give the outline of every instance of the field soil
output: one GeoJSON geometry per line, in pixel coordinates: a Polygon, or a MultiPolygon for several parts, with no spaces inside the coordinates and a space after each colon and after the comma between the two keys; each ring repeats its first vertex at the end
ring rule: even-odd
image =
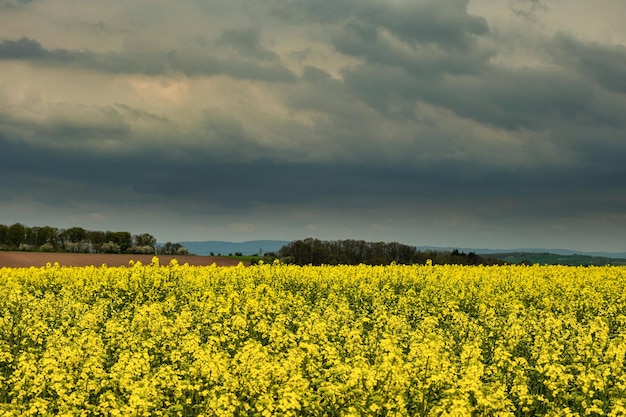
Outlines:
{"type": "MultiPolygon", "coordinates": [[[[44,266],[48,263],[54,264],[56,261],[62,266],[101,266],[105,264],[108,266],[128,266],[130,261],[139,261],[144,264],[150,264],[154,255],[138,254],[84,254],[64,253],[16,252],[6,252],[0,251],[0,267],[39,267],[44,266]]],[[[170,255],[158,255],[160,265],[167,265],[172,259],[176,259],[180,265],[187,263],[193,266],[208,266],[214,263],[218,266],[234,266],[238,265],[240,261],[224,257],[208,256],[198,256],[188,255],[184,256],[170,255]]]]}

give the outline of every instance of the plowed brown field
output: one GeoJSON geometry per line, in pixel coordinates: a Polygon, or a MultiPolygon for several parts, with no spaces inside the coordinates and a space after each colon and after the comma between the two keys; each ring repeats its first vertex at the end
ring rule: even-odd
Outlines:
{"type": "MultiPolygon", "coordinates": [[[[154,255],[136,254],[89,254],[55,253],[17,252],[4,252],[0,251],[0,267],[39,267],[44,266],[49,262],[53,264],[57,262],[62,266],[101,266],[105,264],[108,266],[128,266],[130,260],[139,261],[145,264],[150,264],[154,255]]],[[[176,259],[181,265],[185,263],[195,266],[205,266],[215,264],[219,266],[235,266],[239,264],[238,260],[221,257],[209,256],[197,256],[189,255],[185,256],[163,255],[158,255],[160,265],[167,265],[172,259],[176,259]]]]}

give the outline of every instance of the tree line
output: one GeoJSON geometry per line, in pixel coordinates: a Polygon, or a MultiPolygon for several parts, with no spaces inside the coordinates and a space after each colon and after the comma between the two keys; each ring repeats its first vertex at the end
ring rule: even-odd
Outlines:
{"type": "Polygon", "coordinates": [[[38,226],[30,227],[17,222],[11,225],[0,224],[0,250],[9,250],[55,252],[90,253],[132,253],[178,255],[188,255],[188,250],[179,243],[168,242],[163,245],[157,245],[156,239],[149,233],[136,234],[134,235],[127,231],[110,231],[88,230],[81,227],[60,228],[48,226],[38,226]]]}
{"type": "Polygon", "coordinates": [[[377,265],[386,265],[394,262],[398,264],[426,264],[429,260],[434,264],[488,265],[500,264],[503,262],[496,259],[482,257],[473,252],[466,253],[456,250],[450,251],[418,250],[414,247],[396,242],[387,243],[383,242],[368,242],[361,240],[343,240],[325,241],[313,238],[307,238],[302,240],[295,240],[282,247],[279,251],[278,256],[282,262],[300,265],[356,265],[360,264],[377,265]]]}

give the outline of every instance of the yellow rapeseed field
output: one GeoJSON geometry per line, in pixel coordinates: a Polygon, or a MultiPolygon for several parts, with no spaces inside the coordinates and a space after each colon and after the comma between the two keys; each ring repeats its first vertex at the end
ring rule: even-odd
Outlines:
{"type": "Polygon", "coordinates": [[[139,416],[626,416],[626,267],[503,266],[485,267],[416,265],[299,267],[276,263],[247,267],[195,267],[173,263],[161,267],[156,258],[151,265],[132,264],[127,267],[58,267],[0,269],[0,415],[139,416]]]}

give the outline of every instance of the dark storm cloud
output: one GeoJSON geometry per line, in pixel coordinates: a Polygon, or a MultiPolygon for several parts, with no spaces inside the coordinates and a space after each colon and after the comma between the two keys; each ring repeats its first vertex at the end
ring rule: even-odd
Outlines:
{"type": "Polygon", "coordinates": [[[424,94],[429,101],[453,110],[459,115],[507,129],[529,129],[538,130],[556,128],[569,123],[581,124],[590,123],[623,126],[623,121],[597,94],[589,84],[583,83],[578,79],[558,70],[532,69],[499,70],[485,71],[483,80],[469,85],[442,82],[437,86],[430,86],[424,94]]]}
{"type": "Polygon", "coordinates": [[[554,46],[551,51],[558,62],[571,66],[584,77],[595,82],[604,88],[608,90],[626,94],[626,47],[622,45],[603,45],[595,43],[586,43],[566,34],[560,33],[555,37],[556,41],[554,46]]]}
{"type": "Polygon", "coordinates": [[[491,55],[491,50],[482,50],[476,47],[454,48],[454,52],[449,50],[447,45],[429,45],[415,44],[405,45],[405,50],[399,50],[393,46],[392,42],[389,38],[380,36],[377,27],[366,25],[357,21],[346,22],[340,29],[333,31],[332,44],[337,50],[345,54],[364,58],[371,64],[398,67],[415,76],[433,78],[439,78],[448,74],[474,74],[479,72],[491,55]]]}
{"type": "Polygon", "coordinates": [[[467,14],[467,0],[452,0],[443,2],[434,0],[384,3],[372,0],[354,0],[340,1],[324,0],[295,2],[289,1],[274,1],[273,5],[275,14],[288,19],[320,22],[324,24],[340,24],[347,19],[359,22],[358,29],[365,38],[375,39],[379,29],[385,29],[407,42],[431,43],[455,47],[463,47],[472,41],[472,36],[485,34],[489,28],[483,18],[467,14]]]}
{"type": "MultiPolygon", "coordinates": [[[[583,80],[595,81],[611,91],[623,92],[626,85],[626,49],[622,46],[609,47],[583,44],[571,37],[558,34],[553,43],[545,45],[545,53],[556,57],[563,66],[552,68],[505,68],[493,65],[491,61],[496,51],[492,46],[483,46],[476,42],[480,37],[489,38],[491,34],[484,19],[467,14],[467,1],[433,2],[398,3],[385,8],[374,2],[342,2],[324,7],[319,3],[303,8],[309,13],[336,25],[330,36],[333,46],[342,53],[366,59],[367,63],[344,69],[344,79],[351,92],[385,115],[391,117],[413,117],[416,102],[425,101],[451,110],[460,116],[512,130],[522,129],[543,130],[556,129],[568,124],[624,126],[623,103],[614,103],[594,90],[592,84],[583,80]],[[394,48],[389,39],[381,35],[381,30],[387,30],[405,43],[406,50],[394,48]],[[473,77],[460,80],[445,75],[473,77]]],[[[527,15],[546,8],[540,1],[514,1],[509,5],[517,13],[527,15]]]]}
{"type": "MultiPolygon", "coordinates": [[[[48,2],[0,1],[0,188],[5,207],[29,207],[29,201],[52,207],[74,207],[82,201],[97,204],[96,215],[115,207],[177,207],[182,222],[189,213],[208,222],[215,211],[234,222],[261,206],[270,207],[267,223],[282,224],[285,210],[307,211],[355,220],[367,210],[368,219],[416,217],[435,224],[477,223],[476,228],[493,224],[536,224],[536,228],[604,222],[609,225],[596,236],[624,227],[626,207],[626,140],[626,51],[622,26],[610,30],[592,22],[576,27],[583,10],[590,14],[601,7],[563,2],[558,10],[549,1],[427,0],[287,0],[124,3],[114,0],[106,6],[59,2],[73,9],[72,18],[52,13],[48,2]]],[[[616,15],[624,7],[613,3],[616,15]]]]}
{"type": "Polygon", "coordinates": [[[593,80],[613,91],[621,92],[626,78],[626,56],[623,48],[597,49],[582,48],[572,51],[576,43],[564,45],[561,49],[562,54],[575,65],[576,73],[572,73],[569,67],[553,68],[499,68],[490,64],[488,51],[468,51],[457,54],[443,54],[432,60],[427,59],[420,60],[418,51],[412,58],[413,62],[396,57],[388,48],[363,42],[361,46],[376,58],[368,58],[373,64],[355,66],[344,71],[345,84],[354,94],[381,112],[391,116],[389,108],[407,107],[404,113],[407,117],[413,117],[416,101],[425,101],[451,110],[460,116],[509,129],[548,129],[571,123],[605,125],[623,127],[625,123],[623,116],[625,110],[624,103],[614,103],[593,89],[593,80]],[[468,75],[473,78],[457,79],[443,76],[447,74],[468,75]]]}
{"type": "Polygon", "coordinates": [[[626,210],[625,199],[606,198],[607,195],[626,195],[626,185],[618,179],[626,176],[626,168],[607,168],[592,175],[583,167],[579,172],[545,168],[540,172],[500,169],[484,169],[478,172],[471,162],[463,161],[440,162],[416,166],[376,167],[354,164],[294,163],[259,160],[245,162],[229,161],[198,151],[176,156],[156,150],[143,150],[111,155],[67,150],[45,149],[0,137],[0,145],[3,150],[3,163],[0,168],[0,175],[18,189],[56,180],[68,187],[63,194],[41,193],[48,203],[62,205],[86,198],[110,204],[121,204],[129,198],[127,193],[115,194],[121,184],[132,191],[139,200],[160,202],[167,206],[170,199],[178,205],[191,207],[199,203],[227,210],[241,211],[260,203],[279,205],[298,204],[311,206],[333,204],[336,209],[353,210],[396,201],[418,207],[422,204],[456,205],[457,210],[471,210],[474,205],[489,205],[501,200],[509,200],[513,213],[518,216],[535,217],[554,215],[570,215],[583,210],[610,212],[618,206],[626,210]]]}
{"type": "Polygon", "coordinates": [[[275,53],[262,47],[260,40],[261,36],[261,30],[258,28],[237,29],[239,28],[224,30],[217,41],[217,45],[224,45],[233,47],[245,56],[251,56],[263,61],[271,61],[276,62],[280,60],[279,56],[275,53]]]}
{"type": "Polygon", "coordinates": [[[0,0],[0,8],[11,9],[15,9],[27,5],[33,1],[34,0],[0,0]]]}
{"type": "Polygon", "coordinates": [[[123,112],[133,117],[146,117],[145,113],[141,114],[127,106],[101,107],[62,103],[58,103],[50,111],[46,119],[33,123],[33,120],[15,118],[0,111],[0,133],[17,142],[28,142],[28,138],[35,138],[36,143],[59,148],[66,146],[73,147],[80,147],[86,143],[99,144],[106,140],[112,140],[128,142],[131,135],[131,127],[126,121],[123,112]]]}
{"type": "MultiPolygon", "coordinates": [[[[47,59],[50,57],[50,53],[37,42],[31,39],[23,37],[16,41],[10,40],[3,40],[0,44],[0,59],[47,59]]],[[[67,52],[63,51],[60,53],[67,56],[67,52]]]]}
{"type": "Polygon", "coordinates": [[[523,18],[531,20],[535,20],[535,14],[540,11],[548,9],[547,7],[542,1],[538,0],[509,0],[509,6],[511,11],[516,15],[523,18]]]}
{"type": "Polygon", "coordinates": [[[121,113],[125,113],[135,120],[140,119],[146,119],[159,122],[163,122],[168,123],[168,119],[164,116],[148,112],[138,108],[132,107],[122,103],[115,103],[115,108],[119,110],[121,113]]]}
{"type": "Polygon", "coordinates": [[[298,12],[289,13],[289,17],[297,16],[301,19],[312,19],[325,25],[329,42],[335,49],[344,54],[364,59],[371,64],[398,67],[416,76],[439,77],[449,73],[468,74],[477,72],[492,55],[493,51],[477,45],[478,39],[489,35],[489,27],[482,17],[468,15],[466,0],[457,0],[444,2],[431,0],[415,2],[383,3],[371,0],[364,1],[318,2],[306,2],[298,3],[298,12]],[[402,49],[397,48],[400,43],[402,49]]]}
{"type": "MultiPolygon", "coordinates": [[[[435,75],[426,77],[410,65],[393,65],[394,60],[381,60],[377,64],[355,66],[344,71],[345,84],[353,94],[387,117],[415,118],[415,107],[418,102],[427,102],[454,112],[458,116],[512,131],[524,129],[550,132],[559,135],[557,131],[575,125],[623,129],[626,125],[626,101],[613,98],[594,88],[594,81],[613,92],[620,92],[626,75],[620,63],[624,57],[618,54],[621,48],[614,48],[611,55],[604,49],[592,51],[606,59],[591,60],[585,58],[587,51],[567,52],[568,59],[574,61],[577,66],[554,68],[502,68],[493,66],[483,57],[472,60],[472,64],[464,66],[442,62],[434,64],[428,72],[435,75]],[[441,76],[457,68],[465,68],[471,77],[459,78],[441,76]]],[[[567,143],[567,138],[556,138],[557,142],[567,143]]],[[[426,61],[419,64],[423,68],[430,64],[426,61]]]]}
{"type": "MultiPolygon", "coordinates": [[[[213,75],[227,75],[235,78],[261,80],[271,82],[289,82],[295,80],[295,75],[279,63],[264,64],[241,58],[223,59],[209,55],[210,51],[203,49],[198,45],[190,45],[187,49],[183,48],[161,52],[153,51],[138,52],[126,51],[119,53],[100,53],[62,49],[47,50],[36,40],[23,37],[17,40],[3,40],[0,44],[0,60],[18,60],[29,61],[35,64],[82,68],[103,72],[153,75],[181,72],[190,76],[213,75]]],[[[265,53],[271,57],[270,52],[265,53]]]]}

